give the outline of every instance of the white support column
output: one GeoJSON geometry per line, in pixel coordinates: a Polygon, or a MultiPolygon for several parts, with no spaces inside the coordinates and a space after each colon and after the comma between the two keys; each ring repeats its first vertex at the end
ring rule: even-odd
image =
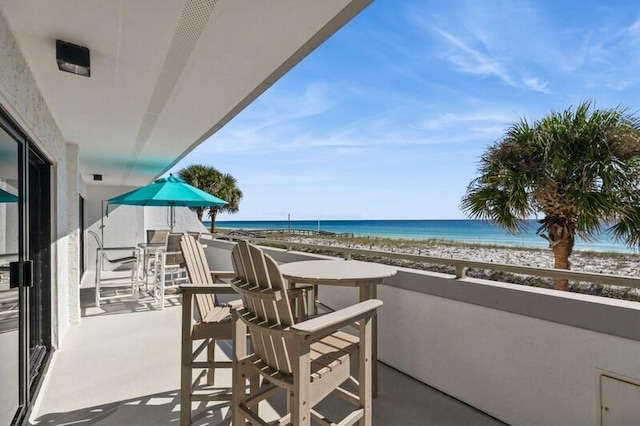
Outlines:
{"type": "Polygon", "coordinates": [[[66,208],[66,229],[68,253],[67,267],[69,318],[71,324],[79,324],[81,319],[80,300],[80,240],[79,199],[80,188],[79,188],[78,155],[79,151],[78,144],[66,143],[66,167],[64,171],[66,183],[66,190],[60,198],[65,200],[66,208]]]}

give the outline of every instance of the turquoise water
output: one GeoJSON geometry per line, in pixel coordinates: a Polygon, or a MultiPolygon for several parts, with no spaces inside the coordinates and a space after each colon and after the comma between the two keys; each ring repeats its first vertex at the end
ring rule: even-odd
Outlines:
{"type": "MultiPolygon", "coordinates": [[[[534,220],[528,221],[528,228],[526,233],[515,235],[511,235],[500,228],[487,222],[474,220],[329,220],[321,221],[217,221],[216,225],[221,228],[234,229],[286,229],[290,227],[296,229],[320,230],[341,233],[352,233],[356,236],[365,236],[410,239],[439,239],[460,242],[538,248],[548,248],[547,241],[535,234],[538,225],[534,220]]],[[[609,235],[605,234],[596,242],[587,242],[577,239],[575,249],[582,250],[624,252],[638,252],[614,241],[609,235]]]]}

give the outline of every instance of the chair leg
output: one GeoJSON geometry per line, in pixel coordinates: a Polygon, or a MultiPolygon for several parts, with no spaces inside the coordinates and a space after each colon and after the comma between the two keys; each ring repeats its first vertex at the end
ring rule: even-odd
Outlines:
{"type": "Polygon", "coordinates": [[[232,387],[234,390],[232,393],[232,426],[243,426],[247,423],[240,406],[245,403],[247,398],[246,393],[246,379],[241,364],[241,360],[245,358],[247,353],[247,341],[246,337],[247,333],[247,328],[245,324],[234,316],[233,325],[233,348],[232,387]]]}
{"type": "MultiPolygon", "coordinates": [[[[209,342],[207,352],[208,350],[208,357],[207,362],[215,362],[215,353],[216,339],[212,338],[209,342]]],[[[213,367],[208,369],[207,374],[207,385],[214,385],[215,379],[215,367],[213,367]]]]}
{"type": "Polygon", "coordinates": [[[359,361],[358,359],[359,372],[358,376],[359,382],[359,399],[364,411],[360,424],[364,426],[372,426],[372,398],[373,390],[372,371],[373,367],[372,362],[372,348],[373,338],[372,334],[373,326],[373,318],[367,318],[360,321],[360,330],[359,361]]]}
{"type": "Polygon", "coordinates": [[[132,266],[131,278],[132,284],[132,295],[136,294],[139,290],[138,276],[137,271],[137,260],[132,266]]]}
{"type": "Polygon", "coordinates": [[[166,271],[163,263],[161,267],[161,273],[159,286],[160,298],[160,309],[163,310],[165,306],[165,279],[166,271]]]}
{"type": "Polygon", "coordinates": [[[98,250],[97,249],[96,255],[96,259],[95,282],[95,306],[98,307],[100,306],[100,285],[101,275],[100,270],[102,266],[100,260],[102,253],[98,250]]]}
{"type": "Polygon", "coordinates": [[[308,342],[302,342],[301,339],[295,339],[292,360],[293,389],[291,392],[291,421],[293,425],[300,426],[311,426],[310,390],[310,346],[308,342]]]}
{"type": "Polygon", "coordinates": [[[181,426],[187,426],[191,425],[192,367],[192,358],[193,342],[191,337],[192,305],[192,294],[183,294],[182,319],[181,375],[180,406],[180,422],[181,426]]]}

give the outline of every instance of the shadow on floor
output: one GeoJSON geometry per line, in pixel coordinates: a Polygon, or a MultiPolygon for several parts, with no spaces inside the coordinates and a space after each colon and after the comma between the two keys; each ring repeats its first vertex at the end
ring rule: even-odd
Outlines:
{"type": "MultiPolygon", "coordinates": [[[[179,391],[175,390],[101,405],[66,412],[54,413],[48,413],[33,420],[28,424],[37,425],[65,426],[80,424],[108,426],[134,425],[147,426],[178,424],[180,420],[179,391]]],[[[215,425],[226,426],[231,424],[231,414],[228,403],[220,403],[216,405],[207,407],[204,411],[201,407],[194,407],[193,425],[215,425]]]]}
{"type": "MultiPolygon", "coordinates": [[[[379,365],[380,383],[379,396],[373,402],[373,423],[377,426],[402,426],[451,425],[500,426],[504,423],[417,381],[381,363],[379,365]]],[[[30,425],[50,425],[55,426],[85,424],[106,426],[135,425],[143,426],[179,424],[180,412],[179,399],[179,391],[175,390],[79,409],[73,411],[47,413],[33,420],[30,425]]],[[[215,405],[202,403],[193,406],[193,426],[214,425],[227,426],[231,424],[230,403],[222,402],[215,405]]],[[[329,413],[337,419],[346,414],[344,402],[337,398],[330,397],[317,406],[318,411],[329,413]]],[[[269,400],[270,411],[275,410],[282,414],[285,410],[284,395],[269,400]]]]}
{"type": "MultiPolygon", "coordinates": [[[[95,306],[95,287],[80,288],[81,317],[88,317],[129,313],[156,311],[160,309],[159,303],[150,294],[143,290],[141,290],[134,295],[111,300],[102,301],[99,308],[95,306]]],[[[165,308],[177,306],[181,306],[181,297],[178,295],[167,295],[165,302],[165,308]]],[[[129,289],[120,287],[102,289],[101,294],[112,296],[122,292],[130,291],[129,289]]]]}

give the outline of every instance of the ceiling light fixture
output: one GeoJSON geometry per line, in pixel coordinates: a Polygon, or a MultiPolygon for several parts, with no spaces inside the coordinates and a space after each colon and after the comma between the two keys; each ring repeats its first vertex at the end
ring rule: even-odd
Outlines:
{"type": "Polygon", "coordinates": [[[87,77],[90,77],[90,53],[88,48],[60,40],[56,40],[56,57],[59,70],[87,77]]]}

